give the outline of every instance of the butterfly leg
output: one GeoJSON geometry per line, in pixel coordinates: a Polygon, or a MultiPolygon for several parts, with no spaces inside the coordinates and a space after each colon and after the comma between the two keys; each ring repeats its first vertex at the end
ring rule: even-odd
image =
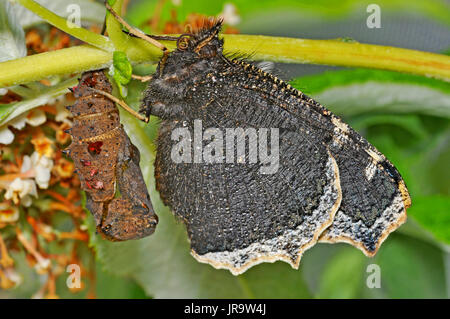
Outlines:
{"type": "Polygon", "coordinates": [[[111,94],[104,91],[99,90],[91,88],[92,91],[98,94],[100,94],[108,98],[119,105],[132,115],[138,119],[147,123],[149,122],[149,117],[140,114],[133,109],[124,102],[124,101],[119,99],[111,94]]]}
{"type": "MultiPolygon", "coordinates": [[[[146,36],[156,40],[165,41],[178,41],[179,37],[179,36],[160,35],[155,35],[145,34],[146,36]]],[[[124,30],[122,30],[122,32],[132,37],[140,38],[141,37],[137,36],[136,35],[124,30]]]]}

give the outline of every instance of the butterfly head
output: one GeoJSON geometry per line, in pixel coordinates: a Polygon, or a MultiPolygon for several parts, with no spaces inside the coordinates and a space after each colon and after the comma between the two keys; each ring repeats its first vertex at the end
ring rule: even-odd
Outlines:
{"type": "Polygon", "coordinates": [[[206,19],[201,27],[188,33],[182,34],[177,41],[177,52],[187,52],[195,54],[200,58],[207,58],[222,52],[223,44],[223,40],[218,37],[220,31],[223,23],[223,19],[206,19]]]}

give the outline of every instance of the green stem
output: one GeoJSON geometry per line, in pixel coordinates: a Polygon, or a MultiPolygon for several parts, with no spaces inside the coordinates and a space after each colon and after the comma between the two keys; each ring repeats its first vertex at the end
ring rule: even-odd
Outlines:
{"type": "MultiPolygon", "coordinates": [[[[233,52],[237,51],[252,55],[252,59],[291,63],[306,63],[382,69],[433,77],[450,81],[450,57],[445,55],[399,48],[334,40],[314,40],[261,36],[239,35],[224,35],[226,52],[233,52]]],[[[126,52],[129,59],[132,63],[148,62],[157,62],[161,56],[161,51],[152,45],[139,39],[129,37],[122,33],[120,24],[108,13],[107,18],[107,26],[110,39],[81,28],[69,28],[65,19],[58,16],[31,0],[17,0],[24,6],[59,28],[103,50],[86,45],[28,56],[20,59],[0,63],[0,87],[9,86],[39,80],[55,75],[60,75],[106,67],[111,64],[112,56],[109,52],[115,48],[126,52]]],[[[124,0],[117,0],[112,7],[119,13],[124,0]]],[[[174,49],[174,42],[163,42],[170,49],[174,49]]]]}
{"type": "MultiPolygon", "coordinates": [[[[392,47],[355,43],[347,43],[335,40],[313,40],[242,35],[224,35],[225,41],[225,51],[230,52],[237,51],[250,54],[256,52],[251,59],[293,63],[308,63],[381,69],[396,71],[438,78],[448,81],[450,80],[450,57],[445,55],[392,47]]],[[[0,63],[0,87],[9,86],[43,79],[53,75],[60,75],[105,67],[111,65],[112,55],[102,50],[89,46],[83,45],[34,55],[15,60],[0,63]]],[[[161,52],[153,46],[139,39],[127,37],[125,44],[127,56],[132,63],[149,62],[155,62],[159,60],[161,52]]],[[[170,49],[174,47],[174,43],[164,42],[170,49]]]]}
{"type": "Polygon", "coordinates": [[[261,36],[231,35],[225,35],[226,50],[233,51],[237,50],[241,52],[250,54],[256,52],[252,58],[256,60],[268,60],[277,62],[323,64],[329,65],[372,68],[396,71],[450,80],[450,56],[407,49],[353,42],[349,43],[338,40],[316,40],[261,36]]]}
{"type": "MultiPolygon", "coordinates": [[[[128,37],[122,31],[122,27],[120,23],[111,15],[109,11],[107,11],[106,18],[106,28],[108,32],[109,37],[114,44],[117,50],[125,52],[127,47],[128,37]]],[[[120,15],[121,15],[123,4],[123,0],[116,0],[112,6],[113,9],[120,15]]]]}
{"type": "Polygon", "coordinates": [[[51,24],[69,34],[85,42],[101,49],[113,52],[114,48],[109,38],[95,33],[80,27],[75,26],[68,23],[67,19],[59,16],[32,0],[17,0],[20,4],[51,24]]]}
{"type": "Polygon", "coordinates": [[[64,49],[47,52],[29,56],[19,59],[7,61],[0,63],[0,87],[5,87],[43,79],[53,75],[61,75],[75,73],[79,73],[91,69],[98,69],[108,67],[112,59],[112,53],[104,51],[88,45],[82,45],[64,49]]]}

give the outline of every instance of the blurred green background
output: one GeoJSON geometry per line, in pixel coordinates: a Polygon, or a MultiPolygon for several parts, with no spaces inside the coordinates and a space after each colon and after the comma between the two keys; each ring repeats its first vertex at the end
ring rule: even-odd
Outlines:
{"type": "MultiPolygon", "coordinates": [[[[143,240],[118,243],[107,242],[95,236],[92,220],[87,221],[91,232],[91,245],[97,253],[96,259],[98,298],[179,298],[449,298],[450,292],[450,83],[429,78],[385,71],[311,65],[293,65],[276,63],[271,71],[320,102],[342,118],[364,136],[393,162],[404,178],[412,197],[412,206],[408,211],[408,222],[386,239],[375,258],[367,258],[357,249],[346,244],[317,244],[303,255],[299,270],[294,270],[287,264],[280,262],[255,266],[242,275],[235,277],[225,270],[217,270],[208,265],[197,263],[189,253],[189,245],[184,226],[176,222],[168,209],[163,207],[155,191],[150,160],[144,151],[141,165],[149,183],[154,206],[161,220],[154,235],[143,240]],[[379,265],[381,272],[381,288],[370,288],[365,284],[369,274],[366,267],[371,264],[379,265]]],[[[283,0],[279,1],[209,0],[162,1],[160,24],[175,18],[183,22],[190,13],[212,15],[227,12],[238,22],[232,26],[241,33],[321,39],[344,38],[360,42],[393,46],[440,53],[450,52],[450,6],[448,1],[428,0],[363,1],[353,0],[329,1],[306,1],[283,0]],[[366,9],[370,3],[376,3],[381,9],[381,28],[368,28],[366,22],[369,14],[366,9]]],[[[125,17],[132,24],[150,32],[148,21],[159,2],[152,0],[131,0],[125,17]]],[[[122,117],[134,143],[140,148],[156,137],[155,120],[148,126],[141,125],[122,112],[122,117]]],[[[27,296],[40,284],[33,273],[26,285],[15,291],[8,292],[7,297],[27,296]]],[[[137,108],[144,84],[133,81],[129,87],[128,103],[137,108]]],[[[100,4],[79,0],[84,6],[99,10],[100,4]]],[[[85,18],[84,23],[102,23],[100,17],[85,18]]],[[[144,66],[136,70],[147,73],[152,67],[144,66]]],[[[58,280],[61,291],[65,289],[65,279],[58,280]]],[[[66,294],[67,297],[84,297],[79,295],[66,294]]]]}

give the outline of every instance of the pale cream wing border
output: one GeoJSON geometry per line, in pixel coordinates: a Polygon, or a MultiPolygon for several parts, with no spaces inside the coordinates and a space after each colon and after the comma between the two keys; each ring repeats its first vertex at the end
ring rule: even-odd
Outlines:
{"type": "MultiPolygon", "coordinates": [[[[199,262],[209,264],[217,269],[227,269],[234,275],[238,275],[243,273],[250,268],[258,264],[265,262],[272,263],[280,260],[290,264],[294,269],[298,269],[302,254],[308,249],[315,245],[319,239],[319,236],[332,224],[334,217],[340,206],[342,198],[342,193],[340,185],[339,169],[333,156],[328,152],[332,167],[333,179],[334,183],[330,187],[337,192],[337,196],[333,205],[329,213],[328,217],[314,233],[311,240],[300,247],[297,252],[295,261],[287,252],[282,253],[278,252],[274,254],[260,253],[246,261],[242,265],[236,266],[232,263],[226,260],[226,256],[221,258],[217,255],[226,253],[235,255],[247,249],[247,247],[238,251],[214,253],[208,253],[204,255],[200,255],[191,249],[191,255],[199,262]]],[[[272,240],[276,241],[285,236],[286,232],[284,234],[272,240]]],[[[261,247],[265,244],[255,243],[249,246],[256,245],[261,247]]],[[[321,196],[321,199],[328,195],[326,194],[321,196]]]]}
{"type": "Polygon", "coordinates": [[[329,243],[339,243],[341,242],[350,244],[355,247],[361,250],[366,256],[371,257],[375,256],[379,248],[383,242],[387,239],[388,235],[394,231],[407,221],[407,210],[411,205],[411,200],[407,191],[405,185],[402,180],[399,184],[400,195],[394,198],[394,200],[391,206],[386,209],[388,209],[396,205],[395,200],[398,201],[397,205],[402,205],[403,207],[402,211],[398,215],[395,220],[388,222],[388,225],[381,235],[378,240],[374,251],[367,250],[361,242],[353,240],[350,236],[343,235],[339,236],[334,236],[330,235],[329,229],[325,230],[321,235],[318,242],[329,243]]]}

